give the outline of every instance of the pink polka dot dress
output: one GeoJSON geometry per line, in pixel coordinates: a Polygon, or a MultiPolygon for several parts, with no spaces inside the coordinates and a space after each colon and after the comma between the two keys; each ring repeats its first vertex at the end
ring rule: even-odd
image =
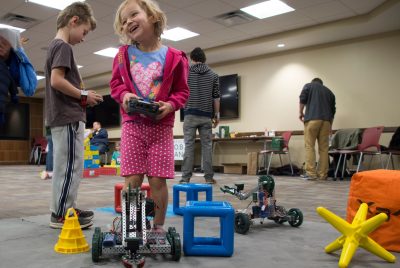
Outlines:
{"type": "Polygon", "coordinates": [[[121,176],[126,176],[144,174],[151,177],[170,178],[174,178],[174,158],[173,135],[173,131],[171,126],[153,123],[128,121],[128,122],[123,123],[121,137],[121,176]]]}

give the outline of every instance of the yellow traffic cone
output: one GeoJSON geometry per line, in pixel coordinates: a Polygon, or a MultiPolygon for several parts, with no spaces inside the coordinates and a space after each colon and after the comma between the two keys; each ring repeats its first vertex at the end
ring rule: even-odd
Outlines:
{"type": "Polygon", "coordinates": [[[84,252],[89,251],[90,247],[86,241],[80,226],[76,212],[73,208],[69,208],[66,214],[64,224],[58,241],[54,247],[54,250],[59,253],[67,254],[71,254],[84,252]]]}

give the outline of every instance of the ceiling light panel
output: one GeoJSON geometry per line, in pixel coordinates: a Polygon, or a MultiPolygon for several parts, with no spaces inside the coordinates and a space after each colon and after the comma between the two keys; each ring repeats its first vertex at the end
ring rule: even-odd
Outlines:
{"type": "Polygon", "coordinates": [[[25,1],[29,2],[45,6],[56,9],[61,10],[73,3],[79,1],[79,2],[83,2],[86,0],[27,0],[25,1]]]}
{"type": "Polygon", "coordinates": [[[192,32],[186,29],[179,27],[175,27],[175,28],[168,30],[163,33],[161,37],[165,39],[171,40],[174,41],[178,41],[196,36],[200,35],[197,33],[192,32]]]}
{"type": "Polygon", "coordinates": [[[270,0],[253,5],[243,8],[241,8],[242,11],[260,19],[262,19],[282,14],[296,10],[286,4],[278,0],[270,0]]]}
{"type": "Polygon", "coordinates": [[[95,54],[108,57],[114,58],[118,52],[118,49],[116,48],[111,47],[107,48],[93,53],[95,54]]]}

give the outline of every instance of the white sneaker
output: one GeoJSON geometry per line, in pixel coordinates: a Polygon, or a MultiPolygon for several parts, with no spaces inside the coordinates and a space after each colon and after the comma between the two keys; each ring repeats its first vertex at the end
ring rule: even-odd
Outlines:
{"type": "Polygon", "coordinates": [[[40,174],[41,179],[44,180],[51,178],[50,177],[48,173],[46,172],[48,171],[42,171],[40,174]]]}

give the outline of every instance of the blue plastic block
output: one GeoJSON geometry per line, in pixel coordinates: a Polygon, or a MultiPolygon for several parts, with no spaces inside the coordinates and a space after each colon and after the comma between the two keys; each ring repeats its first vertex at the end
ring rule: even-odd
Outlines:
{"type": "Polygon", "coordinates": [[[93,151],[98,151],[99,146],[98,148],[98,146],[90,145],[90,150],[93,151]]]}
{"type": "Polygon", "coordinates": [[[233,255],[234,247],[234,216],[235,212],[230,203],[218,201],[188,201],[184,210],[183,221],[183,249],[186,256],[222,256],[229,257],[233,255]],[[219,217],[220,221],[220,238],[210,237],[194,237],[194,221],[196,217],[219,217]]]}
{"type": "Polygon", "coordinates": [[[183,211],[184,207],[180,207],[179,204],[180,198],[179,193],[182,192],[186,192],[186,201],[198,201],[198,193],[201,192],[205,192],[206,194],[206,201],[212,201],[212,185],[206,184],[198,184],[191,183],[187,184],[177,184],[173,186],[173,210],[175,214],[179,215],[183,215],[183,211]]]}

